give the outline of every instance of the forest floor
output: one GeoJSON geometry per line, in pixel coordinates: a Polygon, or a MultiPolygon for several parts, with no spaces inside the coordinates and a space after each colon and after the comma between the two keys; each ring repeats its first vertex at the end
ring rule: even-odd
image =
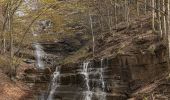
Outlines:
{"type": "Polygon", "coordinates": [[[170,96],[170,77],[167,75],[163,75],[162,78],[155,80],[151,83],[143,85],[142,87],[131,93],[133,94],[129,95],[133,98],[127,99],[130,100],[143,100],[144,97],[144,100],[169,100],[170,96]]]}
{"type": "Polygon", "coordinates": [[[0,59],[1,62],[0,67],[0,100],[25,100],[22,98],[28,97],[30,94],[31,89],[30,88],[26,83],[19,79],[20,78],[21,78],[24,72],[24,70],[30,67],[32,67],[28,65],[23,63],[18,67],[17,74],[16,78],[10,78],[8,74],[9,72],[8,61],[6,56],[5,58],[3,54],[0,59]]]}
{"type": "Polygon", "coordinates": [[[29,89],[23,82],[17,81],[11,81],[9,77],[0,70],[0,100],[23,100],[22,98],[26,96],[28,93],[29,89]]]}

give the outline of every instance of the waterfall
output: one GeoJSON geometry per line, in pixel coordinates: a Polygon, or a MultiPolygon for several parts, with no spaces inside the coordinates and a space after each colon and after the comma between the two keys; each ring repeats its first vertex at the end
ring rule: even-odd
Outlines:
{"type": "MultiPolygon", "coordinates": [[[[35,52],[37,62],[36,60],[36,66],[40,69],[44,69],[45,65],[44,67],[44,61],[43,63],[42,59],[45,55],[45,53],[42,46],[37,42],[37,39],[35,43],[34,42],[35,52]]],[[[36,31],[32,30],[32,33],[34,37],[35,37],[39,36],[34,32],[36,31]]]]}
{"type": "MultiPolygon", "coordinates": [[[[84,83],[79,87],[73,87],[76,86],[72,84],[73,80],[69,80],[65,82],[70,82],[70,84],[68,83],[66,83],[70,85],[63,85],[63,81],[66,79],[63,80],[64,76],[65,78],[70,76],[70,73],[66,73],[62,72],[61,74],[62,68],[61,70],[59,69],[64,67],[56,67],[56,69],[52,76],[52,79],[49,87],[48,94],[45,96],[43,96],[47,98],[43,99],[44,100],[54,100],[55,97],[55,100],[57,96],[62,97],[62,99],[75,100],[107,100],[105,91],[106,87],[106,81],[105,83],[104,73],[106,69],[104,68],[106,67],[105,64],[104,59],[100,59],[102,60],[99,63],[99,65],[95,66],[95,62],[94,65],[89,61],[87,61],[83,62],[81,66],[78,68],[77,72],[74,72],[76,77],[76,73],[77,74],[84,77],[83,78],[82,80],[83,81],[79,80],[84,83]],[[80,92],[74,94],[74,92],[77,92],[77,88],[80,92]],[[65,97],[66,95],[70,98],[72,98],[73,99],[69,99],[65,97]],[[57,92],[58,94],[56,95],[55,93],[57,92]],[[84,87],[83,91],[82,88],[82,87],[84,87]],[[94,86],[94,87],[91,86],[95,85],[94,86]],[[75,90],[71,90],[74,89],[75,88],[75,90]]],[[[78,81],[76,80],[75,80],[76,82],[78,81]]],[[[69,70],[72,71],[74,70],[69,70]]]]}
{"type": "Polygon", "coordinates": [[[82,74],[84,75],[85,79],[85,84],[87,88],[87,91],[86,89],[84,100],[91,100],[93,93],[92,95],[92,91],[90,91],[89,80],[89,75],[88,68],[90,61],[86,61],[88,62],[84,62],[83,65],[83,69],[81,73],[82,74]]]}
{"type": "Polygon", "coordinates": [[[44,69],[44,62],[42,61],[42,57],[43,58],[45,54],[43,50],[43,47],[38,43],[36,43],[34,44],[35,48],[35,52],[37,63],[38,64],[36,64],[38,68],[43,69],[44,69]]]}
{"type": "Polygon", "coordinates": [[[103,75],[104,70],[103,59],[102,57],[101,62],[100,75],[100,80],[102,87],[102,98],[101,96],[100,100],[106,100],[105,89],[105,83],[103,75]]]}
{"type": "Polygon", "coordinates": [[[58,86],[59,88],[59,82],[60,78],[59,80],[60,74],[60,67],[56,67],[56,69],[54,73],[53,74],[53,78],[50,85],[52,85],[50,87],[50,91],[48,96],[47,99],[48,100],[53,100],[53,96],[55,92],[55,91],[57,88],[58,86]]]}

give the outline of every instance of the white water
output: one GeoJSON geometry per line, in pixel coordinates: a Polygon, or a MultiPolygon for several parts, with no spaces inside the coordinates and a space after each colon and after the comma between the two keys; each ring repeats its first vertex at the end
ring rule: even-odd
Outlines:
{"type": "MultiPolygon", "coordinates": [[[[36,43],[34,43],[35,51],[36,59],[36,61],[37,59],[36,64],[39,69],[44,69],[45,68],[44,63],[42,59],[45,55],[45,53],[42,46],[36,41],[36,43]]],[[[32,33],[34,37],[35,37],[39,36],[34,32],[36,31],[32,30],[32,33]]]]}
{"type": "Polygon", "coordinates": [[[104,65],[103,67],[103,59],[102,57],[101,62],[100,75],[100,81],[102,85],[102,98],[101,96],[100,100],[106,100],[105,89],[105,83],[103,75],[103,71],[104,73],[103,69],[104,65]]]}
{"type": "Polygon", "coordinates": [[[54,73],[53,74],[53,78],[51,82],[51,85],[49,94],[47,100],[53,100],[53,96],[55,92],[57,87],[59,87],[59,83],[60,71],[60,67],[56,67],[56,69],[54,73]]]}
{"type": "MultiPolygon", "coordinates": [[[[102,87],[98,90],[100,91],[95,91],[95,92],[91,90],[94,87],[90,87],[90,79],[89,75],[91,74],[91,71],[89,67],[90,67],[90,61],[88,61],[84,62],[82,66],[81,67],[82,69],[80,73],[84,76],[84,78],[85,82],[84,82],[86,89],[83,95],[83,98],[79,100],[92,100],[93,95],[98,95],[98,100],[108,100],[106,99],[106,95],[105,91],[106,85],[104,79],[104,70],[105,70],[104,68],[105,66],[103,62],[103,59],[101,59],[101,65],[100,65],[98,70],[96,71],[98,72],[93,74],[100,75],[99,79],[98,77],[99,82],[99,86],[102,87]]],[[[57,88],[60,87],[60,83],[59,85],[60,79],[60,75],[61,77],[60,71],[60,67],[56,67],[56,69],[54,73],[53,72],[52,80],[50,84],[49,93],[46,100],[54,100],[54,95],[56,91],[57,88]]],[[[76,100],[75,98],[74,100],[76,100]]]]}
{"type": "Polygon", "coordinates": [[[88,68],[90,62],[88,61],[86,62],[84,62],[83,65],[83,69],[81,73],[85,76],[85,83],[87,88],[87,92],[86,90],[84,100],[91,100],[93,93],[92,95],[92,91],[90,91],[89,81],[89,77],[88,68]]]}
{"type": "Polygon", "coordinates": [[[44,62],[42,61],[42,57],[43,58],[45,54],[43,50],[43,48],[39,43],[35,43],[37,44],[34,44],[35,48],[35,52],[37,63],[38,64],[36,64],[38,68],[43,69],[44,69],[44,62]]]}

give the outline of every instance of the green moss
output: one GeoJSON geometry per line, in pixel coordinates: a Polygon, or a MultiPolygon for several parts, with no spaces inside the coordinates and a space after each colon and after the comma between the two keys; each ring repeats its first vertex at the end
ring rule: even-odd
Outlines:
{"type": "Polygon", "coordinates": [[[146,97],[144,97],[143,100],[148,100],[148,98],[146,97]]]}
{"type": "Polygon", "coordinates": [[[156,45],[154,44],[150,46],[149,46],[148,50],[151,54],[155,54],[155,52],[154,52],[156,48],[156,45]]]}

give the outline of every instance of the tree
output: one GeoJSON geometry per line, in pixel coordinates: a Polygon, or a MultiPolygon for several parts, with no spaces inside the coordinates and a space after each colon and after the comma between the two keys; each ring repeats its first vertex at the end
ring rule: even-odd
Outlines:
{"type": "Polygon", "coordinates": [[[153,7],[152,12],[152,28],[155,33],[155,0],[152,0],[152,9],[153,7]]]}
{"type": "Polygon", "coordinates": [[[170,62],[169,64],[170,54],[170,39],[169,26],[169,15],[170,17],[169,10],[169,5],[170,1],[169,0],[165,0],[164,2],[165,6],[165,13],[166,27],[166,33],[167,31],[165,41],[167,48],[167,61],[169,70],[170,72],[170,65],[169,67],[170,62]]]}
{"type": "Polygon", "coordinates": [[[8,1],[4,2],[5,4],[4,17],[3,26],[2,30],[3,28],[3,36],[2,34],[3,38],[3,50],[5,54],[6,50],[6,41],[5,37],[6,39],[5,34],[6,34],[5,32],[9,33],[10,36],[9,41],[10,47],[9,45],[10,49],[10,72],[9,74],[12,79],[13,73],[14,75],[16,71],[15,71],[16,69],[13,65],[13,51],[14,53],[13,48],[13,18],[16,11],[21,4],[22,2],[22,0],[15,1],[7,0],[8,1]]]}

